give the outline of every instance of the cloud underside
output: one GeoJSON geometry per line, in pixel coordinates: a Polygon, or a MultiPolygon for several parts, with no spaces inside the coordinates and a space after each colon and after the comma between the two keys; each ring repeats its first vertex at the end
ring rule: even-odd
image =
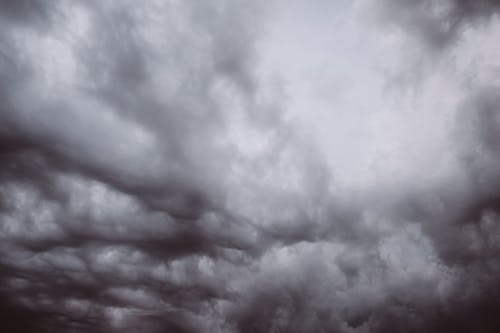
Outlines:
{"type": "Polygon", "coordinates": [[[25,0],[0,2],[0,307],[6,331],[33,332],[494,332],[499,330],[500,224],[500,96],[491,64],[473,63],[490,74],[473,80],[449,69],[466,33],[487,29],[500,9],[498,1],[447,1],[441,8],[431,1],[366,1],[378,25],[397,27],[406,42],[440,66],[433,75],[419,67],[409,77],[425,87],[439,80],[455,81],[457,95],[442,97],[413,91],[415,98],[452,99],[451,110],[430,110],[438,118],[442,112],[447,135],[442,155],[431,170],[412,170],[410,178],[371,182],[361,188],[337,186],[337,180],[324,155],[302,127],[287,115],[286,86],[258,70],[262,54],[258,41],[272,22],[274,4],[242,1],[77,2],[25,0]]]}

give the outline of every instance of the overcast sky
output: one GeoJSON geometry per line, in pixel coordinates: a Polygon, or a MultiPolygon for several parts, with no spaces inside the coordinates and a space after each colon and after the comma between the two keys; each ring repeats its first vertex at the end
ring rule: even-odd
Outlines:
{"type": "Polygon", "coordinates": [[[0,330],[19,333],[98,332],[345,333],[500,332],[500,1],[492,0],[152,0],[142,1],[0,0],[0,318],[0,330]]]}

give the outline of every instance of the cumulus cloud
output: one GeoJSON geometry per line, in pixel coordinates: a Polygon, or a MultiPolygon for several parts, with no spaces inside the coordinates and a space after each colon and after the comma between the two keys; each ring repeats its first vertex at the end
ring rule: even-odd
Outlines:
{"type": "Polygon", "coordinates": [[[500,237],[500,201],[499,162],[500,126],[497,49],[493,42],[500,31],[497,1],[360,1],[357,6],[341,1],[254,2],[219,0],[208,3],[193,1],[130,1],[46,2],[30,0],[0,3],[0,286],[0,309],[5,316],[4,327],[9,331],[40,332],[496,332],[500,324],[497,320],[500,237]],[[407,72],[412,61],[424,58],[434,61],[433,70],[407,72]],[[408,79],[409,85],[394,85],[394,75],[408,79]],[[386,29],[388,22],[398,27],[397,35],[386,29]],[[378,18],[374,32],[366,17],[378,18]]]}

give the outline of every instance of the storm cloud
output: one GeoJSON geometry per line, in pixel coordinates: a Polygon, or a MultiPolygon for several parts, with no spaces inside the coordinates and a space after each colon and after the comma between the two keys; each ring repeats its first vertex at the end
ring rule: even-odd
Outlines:
{"type": "Polygon", "coordinates": [[[61,1],[0,1],[0,309],[4,330],[26,332],[497,332],[500,326],[500,94],[500,50],[495,43],[500,32],[499,1],[321,1],[61,1]]]}

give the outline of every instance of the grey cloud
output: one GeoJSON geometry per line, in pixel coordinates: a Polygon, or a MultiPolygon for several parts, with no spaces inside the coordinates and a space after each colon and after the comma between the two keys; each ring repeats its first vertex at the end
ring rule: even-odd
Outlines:
{"type": "MultiPolygon", "coordinates": [[[[482,89],[465,100],[456,122],[457,158],[463,173],[432,184],[377,185],[361,192],[338,189],[322,155],[284,116],[284,96],[266,96],[267,82],[256,74],[256,42],[266,14],[266,4],[220,0],[209,4],[191,1],[154,3],[124,2],[3,2],[0,62],[0,222],[0,308],[7,316],[6,329],[27,332],[398,332],[494,332],[499,324],[495,316],[498,272],[498,117],[496,88],[482,89]],[[268,139],[265,148],[251,156],[231,136],[232,131],[244,133],[243,145],[252,143],[252,136],[268,139]]],[[[435,45],[444,45],[457,36],[458,26],[487,16],[498,7],[496,2],[451,1],[444,19],[427,11],[428,2],[383,2],[383,9],[435,45]]]]}
{"type": "Polygon", "coordinates": [[[375,9],[379,13],[382,20],[390,23],[394,23],[407,31],[432,49],[436,50],[440,50],[457,41],[464,29],[471,25],[477,25],[486,22],[497,13],[500,8],[500,2],[493,0],[467,0],[431,1],[423,0],[413,1],[409,0],[401,1],[388,0],[378,3],[374,2],[375,9]]]}
{"type": "MultiPolygon", "coordinates": [[[[139,6],[124,7],[108,1],[102,4],[88,3],[55,9],[38,3],[3,3],[15,20],[4,34],[7,38],[3,46],[2,75],[4,102],[2,109],[2,196],[3,282],[7,287],[15,278],[24,281],[17,287],[5,288],[4,296],[9,312],[33,316],[33,328],[28,328],[13,316],[12,329],[64,331],[111,330],[109,314],[114,306],[127,313],[129,307],[144,308],[146,315],[128,315],[137,320],[127,324],[131,331],[161,331],[168,329],[179,331],[199,331],[190,324],[190,312],[199,313],[203,305],[221,297],[220,285],[201,279],[195,283],[197,261],[216,256],[225,248],[241,248],[236,221],[224,212],[217,190],[213,192],[207,185],[213,184],[213,169],[231,162],[222,154],[212,154],[214,133],[223,134],[225,125],[220,117],[213,92],[216,79],[232,82],[246,94],[252,78],[246,73],[248,65],[238,65],[239,60],[246,62],[247,42],[218,41],[218,32],[211,32],[189,20],[194,4],[171,4],[169,8],[158,8],[178,15],[185,27],[178,33],[168,20],[157,22],[157,40],[147,40],[150,31],[139,31],[137,24],[142,11],[139,6]],[[54,38],[52,46],[69,53],[69,62],[56,65],[60,72],[44,77],[44,57],[39,61],[23,49],[33,44],[48,52],[45,56],[57,62],[61,54],[43,45],[44,40],[31,30],[22,29],[42,15],[57,22],[46,35],[54,38]],[[184,259],[192,263],[183,279],[165,276],[171,271],[164,263],[184,259]],[[106,263],[111,266],[129,255],[140,257],[127,267],[120,264],[112,269],[102,266],[95,260],[115,253],[121,257],[106,263]],[[215,54],[225,44],[234,49],[234,55],[220,64],[211,63],[222,56],[215,54]],[[73,60],[80,66],[75,69],[80,82],[65,82],[73,60]],[[72,15],[83,15],[89,27],[72,27],[72,15]],[[71,301],[90,304],[74,313],[64,304],[71,301]],[[152,72],[160,70],[169,81],[151,82],[152,72]],[[159,277],[151,277],[150,272],[157,265],[159,277]],[[89,30],[80,37],[80,28],[89,30]],[[155,49],[151,43],[163,44],[155,49]],[[19,51],[24,57],[12,56],[19,51]]],[[[228,19],[232,27],[238,29],[240,10],[232,4],[221,2],[206,7],[213,12],[206,24],[223,25],[228,19]]],[[[244,25],[235,37],[247,34],[244,25]]]]}
{"type": "Polygon", "coordinates": [[[11,24],[22,24],[38,28],[42,27],[48,23],[49,23],[50,17],[54,9],[53,4],[48,4],[43,1],[35,0],[23,0],[19,1],[7,0],[0,3],[0,11],[2,19],[11,24]]]}

